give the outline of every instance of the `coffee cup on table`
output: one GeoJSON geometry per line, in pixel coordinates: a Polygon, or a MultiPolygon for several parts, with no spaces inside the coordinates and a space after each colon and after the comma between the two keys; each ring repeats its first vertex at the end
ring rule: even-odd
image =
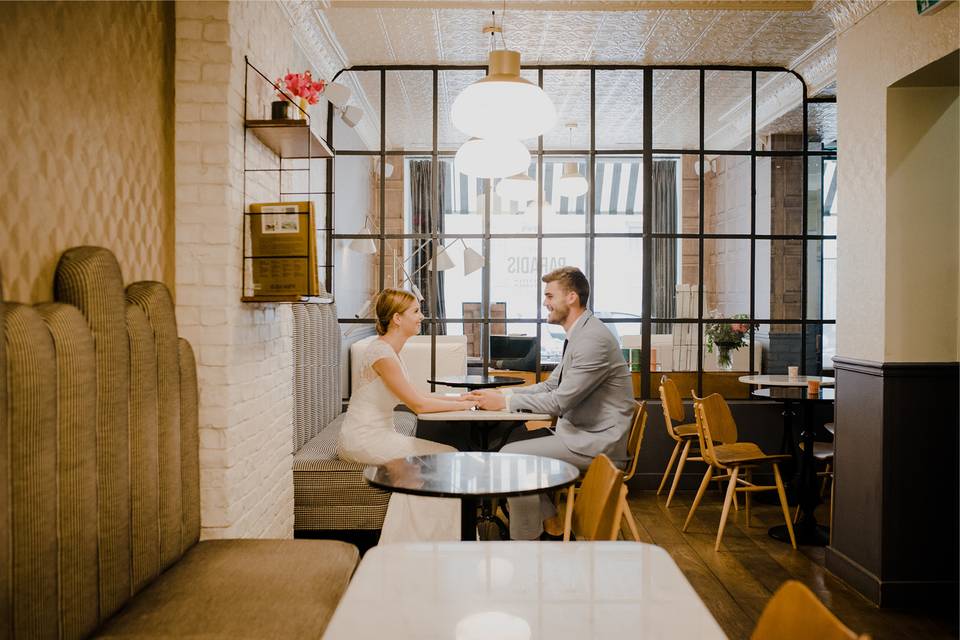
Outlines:
{"type": "Polygon", "coordinates": [[[796,378],[798,377],[799,367],[797,366],[789,366],[787,367],[788,373],[788,377],[791,378],[796,378]]]}
{"type": "Polygon", "coordinates": [[[817,380],[807,380],[807,389],[808,395],[813,396],[818,395],[820,387],[820,382],[817,380]]]}

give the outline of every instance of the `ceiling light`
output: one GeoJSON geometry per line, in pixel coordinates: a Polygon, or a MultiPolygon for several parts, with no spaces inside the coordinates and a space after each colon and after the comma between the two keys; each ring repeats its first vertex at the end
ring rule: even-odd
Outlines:
{"type": "Polygon", "coordinates": [[[323,92],[328,101],[340,110],[345,107],[352,94],[351,89],[345,85],[337,83],[328,83],[325,87],[323,92]]]}
{"type": "Polygon", "coordinates": [[[516,174],[526,170],[530,163],[530,154],[527,148],[517,140],[497,139],[472,139],[462,145],[455,156],[455,165],[457,172],[470,176],[481,178],[502,178],[516,174]]]}
{"type": "Polygon", "coordinates": [[[520,52],[501,49],[489,52],[488,75],[470,85],[459,94],[452,105],[451,118],[453,125],[462,132],[470,136],[480,138],[505,138],[519,140],[536,137],[551,129],[557,117],[554,105],[545,92],[538,86],[520,77],[520,52]]]}
{"type": "Polygon", "coordinates": [[[537,196],[537,184],[535,180],[526,173],[522,172],[500,180],[495,190],[497,195],[504,199],[524,203],[535,200],[537,196]]]}
{"type": "Polygon", "coordinates": [[[585,194],[589,188],[588,180],[580,174],[578,163],[574,162],[566,162],[564,165],[563,173],[559,181],[558,191],[561,196],[573,199],[585,194]]]}

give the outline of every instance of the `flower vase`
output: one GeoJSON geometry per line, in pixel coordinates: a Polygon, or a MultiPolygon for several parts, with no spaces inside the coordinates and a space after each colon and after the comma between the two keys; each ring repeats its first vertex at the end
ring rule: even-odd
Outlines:
{"type": "Polygon", "coordinates": [[[716,346],[718,351],[717,356],[717,361],[718,369],[724,371],[729,371],[733,369],[732,360],[732,352],[741,346],[737,343],[717,343],[716,346]]]}
{"type": "Polygon", "coordinates": [[[308,108],[309,106],[305,98],[299,98],[299,109],[297,110],[296,119],[305,120],[309,120],[308,113],[308,108]]]}

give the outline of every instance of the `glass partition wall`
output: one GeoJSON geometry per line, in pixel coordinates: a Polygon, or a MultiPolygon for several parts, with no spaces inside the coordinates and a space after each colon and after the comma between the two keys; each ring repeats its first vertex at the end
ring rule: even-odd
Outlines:
{"type": "Polygon", "coordinates": [[[364,303],[384,287],[414,287],[422,293],[426,335],[466,335],[469,361],[485,372],[499,363],[512,341],[490,336],[528,336],[515,343],[540,345],[524,368],[543,376],[560,358],[564,330],[544,322],[541,275],[566,264],[580,267],[591,282],[590,307],[618,339],[631,368],[637,397],[656,397],[659,375],[674,375],[683,394],[720,392],[729,398],[750,396],[736,378],[752,372],[784,373],[790,364],[811,375],[830,369],[835,332],[836,183],[835,106],[830,99],[808,99],[800,76],[778,68],[543,66],[524,68],[523,77],[542,86],[557,107],[558,124],[541,138],[526,141],[532,155],[527,174],[536,190],[530,201],[511,201],[497,195],[497,182],[457,174],[452,157],[466,138],[450,124],[450,105],[462,89],[484,75],[485,67],[388,66],[348,68],[338,76],[364,95],[367,140],[337,130],[335,118],[328,118],[328,137],[336,150],[335,199],[328,253],[336,258],[326,286],[335,294],[347,342],[372,333],[372,318],[362,314],[364,303]],[[565,198],[558,186],[565,162],[575,167],[590,185],[586,195],[565,198]],[[350,249],[356,239],[372,240],[378,252],[366,255],[350,249]],[[469,272],[464,263],[475,265],[477,255],[485,257],[484,267],[469,272]]]}

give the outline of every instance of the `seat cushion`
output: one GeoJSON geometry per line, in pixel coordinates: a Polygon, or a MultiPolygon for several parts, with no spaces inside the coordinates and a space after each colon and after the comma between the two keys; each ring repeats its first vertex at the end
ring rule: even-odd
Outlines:
{"type": "Polygon", "coordinates": [[[339,541],[321,540],[217,540],[201,542],[191,548],[186,555],[125,606],[95,636],[107,638],[126,637],[281,638],[320,638],[355,569],[359,555],[356,547],[339,541]]]}

